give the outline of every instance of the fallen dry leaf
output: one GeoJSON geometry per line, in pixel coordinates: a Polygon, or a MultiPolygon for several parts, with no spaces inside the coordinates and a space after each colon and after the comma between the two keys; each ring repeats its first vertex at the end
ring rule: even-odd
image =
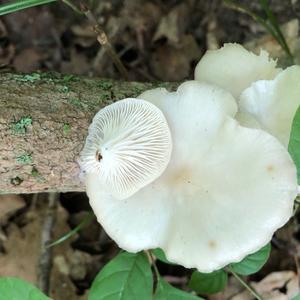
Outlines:
{"type": "Polygon", "coordinates": [[[170,45],[166,44],[159,47],[152,57],[150,64],[151,69],[154,75],[158,78],[162,80],[169,81],[179,81],[187,78],[191,72],[192,64],[190,64],[194,61],[198,61],[201,55],[201,52],[193,36],[191,35],[184,35],[181,39],[180,47],[176,48],[170,45]]]}
{"type": "Polygon", "coordinates": [[[24,200],[21,196],[17,195],[1,195],[0,198],[0,224],[5,224],[10,216],[11,216],[17,211],[20,209],[24,208],[26,204],[24,200]]]}
{"type": "Polygon", "coordinates": [[[41,65],[41,61],[45,58],[43,53],[36,48],[27,48],[29,49],[25,49],[21,52],[16,55],[13,61],[14,68],[15,68],[17,72],[29,73],[34,71],[40,69],[41,65]]]}
{"type": "Polygon", "coordinates": [[[87,73],[91,68],[90,63],[84,53],[80,52],[73,48],[71,51],[70,57],[70,61],[63,61],[61,65],[61,69],[62,73],[73,74],[79,75],[87,73]]]}
{"type": "Polygon", "coordinates": [[[180,39],[183,34],[185,30],[185,28],[184,24],[187,23],[187,15],[188,11],[187,4],[183,3],[179,5],[174,7],[167,15],[162,18],[156,31],[153,38],[153,41],[156,41],[162,38],[166,38],[171,45],[176,45],[180,43],[180,39]]]}
{"type": "Polygon", "coordinates": [[[21,228],[12,222],[7,229],[7,240],[3,244],[5,250],[4,254],[0,253],[0,276],[12,276],[21,278],[35,284],[37,280],[36,264],[40,253],[40,233],[41,223],[37,213],[30,223],[21,228]]]}
{"type": "Polygon", "coordinates": [[[2,67],[8,65],[11,61],[15,53],[15,47],[11,44],[9,40],[7,31],[6,27],[2,21],[0,19],[0,67],[2,67]]]}
{"type": "MultiPolygon", "coordinates": [[[[280,272],[274,272],[270,274],[257,283],[253,282],[250,283],[251,285],[263,299],[270,300],[290,300],[299,293],[299,286],[298,277],[296,273],[292,271],[282,271],[280,272]]],[[[254,299],[252,295],[246,290],[242,291],[244,292],[238,294],[231,299],[233,300],[250,300],[254,299]]]]}

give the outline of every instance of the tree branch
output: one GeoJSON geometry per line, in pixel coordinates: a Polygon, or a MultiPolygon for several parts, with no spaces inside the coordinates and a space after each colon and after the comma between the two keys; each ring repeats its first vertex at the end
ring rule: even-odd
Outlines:
{"type": "Polygon", "coordinates": [[[1,93],[0,98],[0,194],[9,193],[63,192],[72,191],[84,191],[84,186],[79,177],[79,167],[77,162],[80,151],[83,147],[89,125],[96,112],[105,106],[119,99],[138,96],[142,91],[162,85],[172,90],[177,84],[144,83],[115,81],[107,79],[92,79],[67,75],[43,73],[34,73],[26,75],[6,74],[0,74],[1,93]]]}

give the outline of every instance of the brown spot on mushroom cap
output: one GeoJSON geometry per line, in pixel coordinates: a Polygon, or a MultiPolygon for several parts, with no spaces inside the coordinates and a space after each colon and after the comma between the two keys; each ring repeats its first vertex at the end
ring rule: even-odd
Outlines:
{"type": "Polygon", "coordinates": [[[169,183],[173,186],[177,186],[182,184],[191,183],[192,183],[192,172],[190,168],[186,166],[187,167],[185,167],[178,169],[174,172],[169,180],[169,183]]]}
{"type": "Polygon", "coordinates": [[[210,240],[208,243],[209,248],[213,249],[216,248],[217,244],[215,240],[210,240]]]}
{"type": "Polygon", "coordinates": [[[271,165],[271,164],[267,166],[267,171],[270,172],[274,171],[274,165],[271,165]]]}

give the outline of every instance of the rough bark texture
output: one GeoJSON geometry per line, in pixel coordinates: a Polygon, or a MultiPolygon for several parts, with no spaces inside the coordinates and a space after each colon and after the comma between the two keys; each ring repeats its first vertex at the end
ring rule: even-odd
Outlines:
{"type": "MultiPolygon", "coordinates": [[[[130,97],[135,97],[144,90],[162,85],[163,84],[128,82],[121,82],[104,79],[91,79],[66,75],[34,73],[28,75],[0,74],[0,86],[1,90],[0,99],[0,194],[13,193],[84,191],[84,186],[79,177],[80,170],[77,162],[80,152],[83,147],[89,125],[95,113],[105,106],[119,99],[130,97]]],[[[164,84],[167,88],[173,88],[175,84],[164,84]]]]}

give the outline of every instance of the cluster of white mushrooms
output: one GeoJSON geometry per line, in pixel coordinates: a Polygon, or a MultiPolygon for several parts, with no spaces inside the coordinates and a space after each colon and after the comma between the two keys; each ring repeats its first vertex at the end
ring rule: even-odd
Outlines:
{"type": "Polygon", "coordinates": [[[242,259],[267,244],[276,230],[287,222],[292,214],[294,201],[298,192],[296,168],[287,150],[292,121],[300,102],[300,67],[294,66],[283,70],[276,68],[276,61],[269,58],[267,53],[263,51],[257,56],[237,44],[226,44],[222,49],[205,53],[195,69],[195,80],[182,83],[176,92],[169,92],[163,88],[148,90],[135,99],[125,99],[108,106],[98,112],[91,125],[85,146],[81,154],[81,167],[85,174],[86,187],[90,203],[99,221],[109,235],[122,248],[131,252],[161,247],[170,261],[204,272],[210,272],[242,259]]]}

